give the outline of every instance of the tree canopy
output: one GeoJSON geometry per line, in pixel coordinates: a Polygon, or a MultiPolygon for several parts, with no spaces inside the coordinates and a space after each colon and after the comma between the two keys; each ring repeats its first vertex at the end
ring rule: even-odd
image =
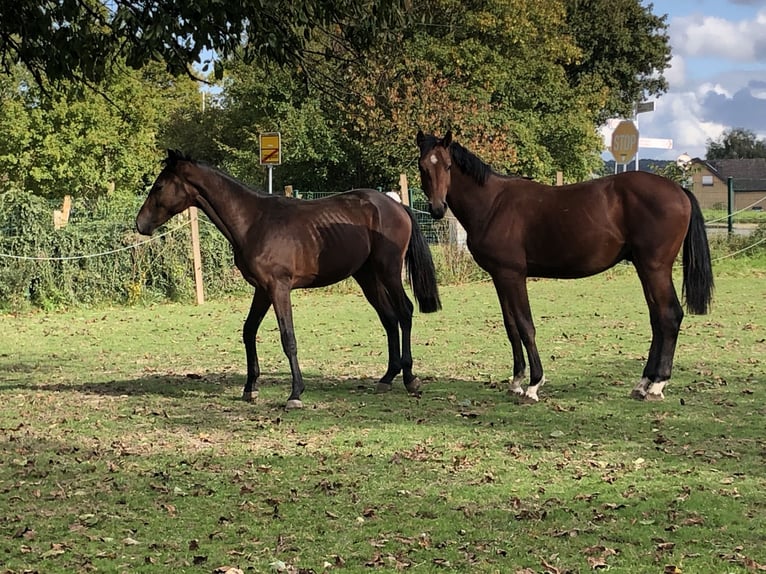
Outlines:
{"type": "Polygon", "coordinates": [[[66,195],[95,198],[116,187],[134,194],[143,187],[144,179],[157,165],[157,145],[169,122],[184,110],[198,108],[199,96],[196,83],[187,78],[173,78],[158,64],[144,66],[140,71],[126,70],[98,85],[99,92],[84,88],[80,84],[62,81],[58,88],[43,95],[23,67],[16,67],[12,74],[0,77],[0,191],[22,190],[50,198],[66,195]]]}
{"type": "Polygon", "coordinates": [[[725,159],[743,159],[766,158],[766,140],[757,138],[756,134],[752,131],[741,127],[737,127],[726,130],[717,140],[707,139],[706,159],[710,160],[725,159]]]}
{"type": "Polygon", "coordinates": [[[176,74],[188,73],[194,63],[211,64],[213,51],[223,61],[237,52],[249,62],[255,59],[299,63],[306,54],[309,43],[324,35],[354,50],[366,49],[376,40],[403,26],[407,13],[405,0],[303,0],[299,2],[285,2],[281,0],[262,0],[255,2],[223,0],[16,0],[0,3],[0,65],[8,73],[16,63],[23,63],[38,81],[78,78],[92,82],[103,81],[114,61],[125,61],[130,68],[139,69],[153,60],[164,62],[170,72],[176,74]]]}
{"type": "MultiPolygon", "coordinates": [[[[249,3],[215,0],[21,0],[0,5],[0,62],[6,73],[2,104],[9,111],[1,123],[0,168],[10,174],[6,182],[37,186],[42,194],[54,195],[55,178],[80,183],[106,177],[103,166],[64,173],[58,163],[70,165],[81,155],[130,159],[130,149],[142,150],[133,164],[152,174],[156,164],[145,159],[160,147],[177,147],[223,167],[254,185],[266,178],[258,160],[258,133],[281,131],[284,163],[275,173],[277,184],[290,183],[304,190],[338,191],[355,186],[394,186],[402,170],[416,176],[414,136],[418,129],[442,133],[451,128],[459,140],[496,168],[549,181],[559,169],[570,182],[598,172],[602,142],[596,130],[604,118],[628,113],[635,102],[666,90],[663,74],[670,52],[664,17],[655,16],[640,0],[480,0],[419,0],[415,7],[407,0],[313,0],[290,4],[277,0],[249,3]],[[212,58],[214,49],[221,90],[204,113],[190,102],[194,89],[178,80],[196,62],[212,58]],[[38,142],[57,150],[40,164],[54,166],[39,180],[29,180],[38,142]],[[84,80],[109,98],[109,110],[79,90],[84,80]],[[126,91],[127,78],[139,79],[148,76],[143,90],[126,91]],[[27,159],[15,166],[14,153],[27,159]],[[139,116],[134,109],[148,102],[139,116]],[[20,76],[19,62],[29,71],[20,76]]],[[[118,180],[136,181],[136,174],[118,180]]]]}
{"type": "Polygon", "coordinates": [[[539,2],[532,0],[485,0],[479,3],[454,0],[425,0],[417,6],[423,22],[402,31],[398,42],[373,45],[361,60],[316,57],[308,68],[311,75],[307,82],[299,77],[304,70],[286,67],[279,71],[267,65],[228,65],[222,98],[227,131],[218,137],[242,160],[234,169],[244,178],[257,153],[257,131],[282,130],[286,164],[276,172],[290,171],[295,184],[308,189],[308,181],[337,190],[356,185],[395,185],[402,170],[417,174],[413,160],[413,138],[418,128],[442,133],[451,127],[460,141],[498,169],[552,181],[556,170],[562,170],[569,181],[585,178],[599,169],[602,141],[595,129],[604,118],[630,112],[634,102],[664,89],[663,72],[669,51],[663,18],[654,17],[638,0],[619,0],[619,14],[607,2],[590,2],[591,17],[605,25],[598,27],[599,42],[609,42],[619,59],[619,73],[591,46],[582,11],[572,11],[570,0],[539,2]],[[651,56],[633,54],[644,46],[655,46],[651,56]],[[315,80],[322,84],[322,90],[311,90],[315,80]],[[293,174],[288,164],[302,166],[293,174]]]}

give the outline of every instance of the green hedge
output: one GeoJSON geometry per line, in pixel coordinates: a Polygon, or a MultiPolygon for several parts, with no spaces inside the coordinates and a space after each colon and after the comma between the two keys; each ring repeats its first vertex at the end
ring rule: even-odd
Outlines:
{"type": "MultiPolygon", "coordinates": [[[[58,206],[31,194],[22,192],[0,193],[0,311],[16,311],[38,308],[47,310],[64,307],[112,304],[130,304],[172,300],[177,301],[192,301],[194,297],[190,228],[183,216],[175,216],[150,239],[139,235],[134,229],[135,218],[144,196],[111,194],[96,201],[75,200],[69,225],[56,231],[53,224],[53,210],[58,206]]],[[[205,295],[210,298],[251,292],[235,267],[230,246],[222,234],[200,212],[200,237],[205,295]]],[[[488,280],[487,274],[479,269],[468,252],[451,242],[449,228],[441,222],[423,227],[433,245],[433,253],[440,284],[446,284],[488,280]]],[[[766,251],[766,224],[761,223],[752,235],[728,237],[724,234],[711,237],[711,249],[714,260],[728,259],[735,254],[737,259],[762,260],[766,251]]],[[[350,281],[344,281],[334,289],[357,289],[350,281]]]]}
{"type": "MultiPolygon", "coordinates": [[[[174,217],[149,240],[134,231],[134,219],[140,205],[140,197],[110,197],[94,202],[74,201],[70,223],[57,231],[53,224],[53,206],[45,200],[27,193],[9,192],[0,196],[0,310],[19,310],[36,307],[45,309],[81,305],[119,304],[161,300],[191,300],[194,292],[190,231],[182,216],[174,217]]],[[[213,297],[249,289],[234,267],[230,246],[220,232],[201,214],[200,235],[205,293],[213,297]]]]}

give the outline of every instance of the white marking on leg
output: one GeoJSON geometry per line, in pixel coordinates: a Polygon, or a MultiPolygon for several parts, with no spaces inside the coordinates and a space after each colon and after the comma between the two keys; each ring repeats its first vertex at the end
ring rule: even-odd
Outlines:
{"type": "Polygon", "coordinates": [[[531,402],[539,402],[538,392],[539,388],[543,386],[545,382],[545,377],[543,377],[538,384],[534,385],[529,385],[524,395],[525,399],[531,402]]]}
{"type": "Polygon", "coordinates": [[[664,388],[668,382],[667,380],[650,384],[647,389],[646,394],[646,400],[663,400],[664,396],[663,392],[664,388]]]}
{"type": "Polygon", "coordinates": [[[510,394],[523,395],[525,390],[522,388],[522,384],[526,379],[525,371],[512,378],[510,387],[509,392],[510,394]]]}
{"type": "Polygon", "coordinates": [[[643,400],[646,398],[647,388],[650,384],[650,380],[646,377],[642,377],[642,378],[633,389],[631,392],[631,397],[639,400],[643,400]]]}

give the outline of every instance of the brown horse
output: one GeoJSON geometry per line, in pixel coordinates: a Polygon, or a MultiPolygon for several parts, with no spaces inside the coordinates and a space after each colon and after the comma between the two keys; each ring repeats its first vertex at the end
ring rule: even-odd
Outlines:
{"type": "Polygon", "coordinates": [[[624,260],[631,261],[639,275],[650,314],[652,341],[642,378],[631,393],[634,398],[652,400],[664,399],[663,390],[671,376],[674,354],[683,314],[672,280],[672,266],[683,243],[683,292],[690,313],[705,314],[712,299],[713,281],[709,248],[702,214],[694,195],[668,179],[645,172],[629,172],[556,188],[522,178],[501,175],[457,142],[453,142],[449,130],[442,139],[418,132],[416,140],[420,151],[419,170],[432,217],[443,218],[448,206],[467,232],[467,245],[476,262],[491,275],[500,302],[507,336],[512,346],[514,368],[510,392],[519,396],[522,402],[538,402],[538,390],[545,380],[535,340],[535,332],[526,285],[526,277],[577,278],[597,274],[624,260]],[[526,350],[531,371],[528,389],[522,387],[526,369],[522,345],[526,350]]]}
{"type": "Polygon", "coordinates": [[[247,378],[242,397],[250,402],[258,393],[257,381],[260,371],[256,348],[256,333],[269,307],[273,305],[281,336],[282,347],[288,359],[292,376],[292,391],[286,405],[288,409],[303,407],[300,398],[305,386],[297,358],[290,294],[292,289],[326,286],[353,276],[376,311],[386,333],[388,342],[388,368],[376,387],[378,391],[390,390],[393,379],[402,371],[406,390],[415,393],[420,383],[412,371],[411,334],[413,307],[402,285],[402,271],[405,261],[415,297],[422,312],[434,312],[440,308],[435,271],[429,248],[410,210],[378,191],[367,189],[354,190],[326,198],[309,201],[259,194],[224,173],[170,149],[165,164],[137,216],[136,223],[138,232],[148,235],[170,218],[191,206],[200,207],[232,245],[235,263],[244,277],[255,289],[251,307],[243,328],[243,340],[246,352],[247,378]]]}

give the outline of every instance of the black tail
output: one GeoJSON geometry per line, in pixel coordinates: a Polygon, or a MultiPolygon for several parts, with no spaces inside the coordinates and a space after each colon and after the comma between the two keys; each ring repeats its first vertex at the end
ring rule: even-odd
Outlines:
{"type": "Polygon", "coordinates": [[[706,314],[712,299],[714,284],[709,246],[703,217],[698,201],[691,191],[684,189],[691,203],[692,209],[691,218],[683,246],[683,293],[687,308],[692,314],[706,314]]]}
{"type": "Polygon", "coordinates": [[[413,213],[407,206],[403,206],[411,219],[412,225],[411,235],[405,258],[407,266],[407,272],[413,291],[421,312],[430,313],[441,309],[441,304],[438,292],[436,273],[430,249],[413,213]]]}

